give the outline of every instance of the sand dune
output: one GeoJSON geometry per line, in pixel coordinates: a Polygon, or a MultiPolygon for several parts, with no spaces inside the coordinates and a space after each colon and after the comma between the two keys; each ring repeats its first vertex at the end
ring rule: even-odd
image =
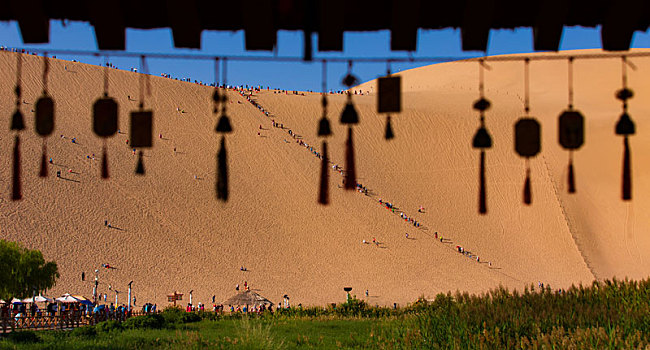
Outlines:
{"type": "MultiPolygon", "coordinates": [[[[358,180],[372,191],[370,196],[338,189],[342,177],[331,171],[331,206],[316,205],[320,160],[283,130],[271,127],[271,117],[320,150],[316,129],[320,112],[320,94],[286,95],[263,90],[252,97],[273,115],[269,118],[235,92],[229,90],[228,112],[236,132],[226,136],[231,174],[231,200],[224,204],[215,199],[214,189],[218,138],[211,102],[212,88],[151,76],[152,95],[144,101],[155,110],[154,133],[163,135],[145,155],[146,177],[133,175],[136,159],[127,145],[128,113],[139,104],[126,96],[138,97],[138,73],[110,71],[110,94],[120,103],[120,134],[108,140],[111,180],[100,179],[101,140],[91,133],[90,105],[102,94],[103,70],[96,66],[51,60],[50,90],[57,107],[56,131],[46,144],[54,162],[48,179],[37,178],[41,141],[33,131],[32,105],[41,92],[41,58],[27,55],[23,69],[24,112],[28,129],[23,133],[24,200],[10,201],[12,131],[0,135],[0,237],[25,243],[58,262],[63,275],[50,295],[68,291],[91,295],[93,270],[106,262],[119,269],[100,272],[100,293],[108,292],[108,284],[122,292],[132,279],[139,304],[147,300],[166,306],[166,293],[194,290],[195,302],[225,301],[244,281],[276,303],[287,293],[293,302],[312,305],[343,301],[343,286],[352,286],[356,294],[374,304],[404,303],[452,290],[479,292],[502,285],[515,289],[539,281],[558,288],[603,278],[646,277],[648,269],[642,261],[649,258],[646,212],[650,202],[644,196],[649,186],[645,135],[649,88],[642,83],[650,68],[644,59],[633,59],[638,68],[630,74],[629,83],[637,96],[629,104],[639,135],[631,137],[635,200],[626,204],[619,199],[623,141],[612,132],[622,108],[613,93],[620,88],[620,61],[615,59],[578,60],[575,64],[575,105],[586,117],[586,145],[574,155],[578,194],[566,195],[567,153],[557,145],[557,117],[566,105],[566,61],[531,62],[531,113],[542,122],[543,152],[532,160],[533,206],[521,205],[525,163],[513,151],[513,123],[522,114],[523,62],[495,62],[486,74],[486,94],[493,104],[486,121],[495,143],[487,153],[488,216],[477,215],[478,152],[471,148],[471,139],[478,125],[478,114],[470,108],[477,95],[477,63],[446,63],[403,72],[405,111],[393,118],[396,140],[383,141],[384,117],[375,113],[375,95],[353,96],[362,120],[355,130],[358,180]],[[378,198],[393,203],[424,226],[418,230],[378,204],[378,198]],[[455,251],[456,244],[481,257],[482,264],[455,251]],[[57,169],[63,170],[66,180],[53,176],[57,169]],[[433,238],[435,231],[447,240],[444,244],[433,238]],[[381,245],[362,244],[375,238],[381,245]],[[104,219],[118,228],[105,228],[104,219]],[[94,153],[97,161],[85,158],[94,153]]],[[[15,54],[0,52],[0,106],[8,120],[13,108],[15,54]]],[[[346,97],[332,94],[329,109],[334,135],[328,139],[332,161],[343,165],[345,130],[337,121],[346,97]]],[[[360,85],[369,91],[375,82],[360,85]]]]}

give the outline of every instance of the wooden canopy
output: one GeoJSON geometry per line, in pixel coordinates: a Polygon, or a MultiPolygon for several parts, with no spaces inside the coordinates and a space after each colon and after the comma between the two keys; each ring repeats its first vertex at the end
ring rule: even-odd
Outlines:
{"type": "MultiPolygon", "coordinates": [[[[132,0],[96,1],[62,0],[0,0],[0,21],[17,20],[25,43],[49,43],[49,20],[85,21],[94,26],[99,50],[125,50],[125,29],[171,28],[175,47],[200,48],[202,30],[238,31],[245,30],[246,50],[272,50],[276,44],[277,30],[301,30],[307,33],[318,33],[318,51],[341,51],[343,47],[343,31],[391,30],[391,50],[417,50],[417,29],[460,28],[463,50],[486,50],[490,29],[533,28],[535,50],[558,50],[563,26],[601,26],[602,47],[606,50],[628,50],[634,31],[646,31],[650,21],[650,2],[641,0],[471,0],[449,1],[399,0],[258,0],[236,1],[180,0],[132,0]]],[[[311,49],[311,36],[305,35],[305,46],[311,49]]],[[[305,57],[311,55],[311,50],[305,50],[305,57]]]]}

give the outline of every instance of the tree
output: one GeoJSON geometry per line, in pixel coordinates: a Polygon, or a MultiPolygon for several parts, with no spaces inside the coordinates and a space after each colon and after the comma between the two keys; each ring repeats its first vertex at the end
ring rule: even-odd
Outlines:
{"type": "Polygon", "coordinates": [[[30,250],[17,243],[4,240],[0,240],[0,299],[8,300],[14,297],[22,299],[32,295],[35,290],[38,293],[53,287],[60,276],[56,262],[46,262],[41,252],[37,250],[30,250]]]}

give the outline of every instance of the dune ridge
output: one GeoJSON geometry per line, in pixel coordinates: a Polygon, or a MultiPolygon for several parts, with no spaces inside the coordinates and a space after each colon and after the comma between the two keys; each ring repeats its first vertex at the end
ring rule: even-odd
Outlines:
{"type": "MultiPolygon", "coordinates": [[[[633,161],[634,198],[630,204],[619,200],[621,141],[612,131],[621,108],[612,95],[620,86],[620,62],[611,59],[575,61],[575,105],[586,117],[586,145],[574,154],[578,194],[565,194],[567,153],[556,144],[556,118],[566,106],[566,61],[531,62],[531,113],[542,123],[542,153],[530,161],[534,202],[529,208],[520,204],[525,162],[516,156],[512,147],[514,121],[522,114],[523,67],[516,62],[494,62],[486,75],[486,96],[494,105],[485,116],[495,144],[487,153],[488,216],[477,215],[478,153],[469,143],[478,125],[478,114],[470,108],[477,95],[477,63],[455,62],[423,67],[398,73],[403,77],[403,113],[393,116],[394,141],[382,140],[385,117],[377,115],[372,81],[355,88],[372,93],[352,96],[361,121],[354,129],[358,181],[371,190],[368,196],[339,189],[341,177],[331,169],[331,205],[324,207],[316,203],[321,160],[289,135],[289,128],[319,152],[322,140],[315,134],[321,112],[319,94],[289,95],[263,90],[251,97],[269,113],[268,117],[236,91],[228,91],[227,111],[235,132],[226,136],[232,193],[227,203],[216,201],[214,192],[217,148],[221,137],[213,132],[218,117],[212,113],[212,88],[158,77],[150,77],[152,94],[144,99],[154,113],[154,148],[145,151],[146,177],[134,176],[136,158],[126,144],[129,112],[137,108],[139,73],[109,70],[109,94],[119,102],[121,133],[107,140],[111,177],[107,182],[98,177],[102,142],[90,128],[90,105],[102,94],[103,68],[84,64],[51,59],[49,89],[58,109],[54,135],[47,140],[48,152],[54,161],[47,180],[36,176],[42,141],[33,133],[32,105],[41,93],[42,58],[25,55],[23,69],[24,111],[28,128],[22,134],[24,200],[10,202],[12,132],[0,133],[0,236],[42,250],[48,259],[57,260],[63,276],[50,295],[71,292],[91,296],[95,268],[100,269],[100,291],[113,299],[116,288],[123,303],[127,284],[132,279],[139,306],[147,300],[166,306],[166,293],[193,291],[194,303],[227,300],[244,282],[277,304],[286,293],[293,304],[320,305],[344,300],[343,286],[353,287],[353,293],[374,305],[402,304],[447,291],[481,292],[501,286],[519,289],[539,281],[558,289],[603,278],[644,278],[648,272],[643,263],[650,240],[646,235],[648,202],[643,195],[650,185],[647,174],[644,134],[650,89],[641,83],[650,68],[643,58],[633,60],[638,69],[630,73],[629,82],[636,95],[628,107],[639,132],[630,138],[633,161]],[[379,198],[394,204],[423,225],[418,229],[378,203],[379,198]],[[458,253],[456,244],[480,257],[481,262],[458,253]],[[105,262],[116,267],[114,271],[99,268],[105,262]],[[272,127],[271,119],[284,125],[285,129],[272,127]],[[67,181],[53,175],[60,169],[67,181]],[[104,227],[104,219],[117,229],[104,227]],[[436,231],[445,242],[434,239],[436,231]]],[[[330,159],[343,167],[346,128],[337,122],[347,97],[328,94],[328,112],[334,135],[328,139],[330,159]]],[[[7,117],[13,110],[13,86],[15,78],[15,54],[0,51],[0,104],[7,117]]]]}

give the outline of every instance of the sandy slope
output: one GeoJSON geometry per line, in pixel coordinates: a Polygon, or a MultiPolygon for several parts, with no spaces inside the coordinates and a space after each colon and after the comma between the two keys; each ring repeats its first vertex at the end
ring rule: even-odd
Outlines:
{"type": "MultiPolygon", "coordinates": [[[[629,105],[639,133],[631,139],[635,198],[630,204],[619,201],[622,142],[612,131],[621,108],[612,95],[620,85],[620,60],[577,61],[575,65],[576,93],[575,104],[587,117],[586,145],[575,156],[578,194],[565,195],[565,169],[568,156],[556,142],[556,117],[566,104],[566,62],[533,62],[531,68],[532,112],[543,124],[543,153],[532,161],[534,203],[530,208],[520,205],[525,163],[512,152],[512,124],[522,113],[523,63],[494,63],[486,76],[487,94],[494,104],[486,119],[496,145],[487,154],[489,216],[477,215],[478,154],[469,143],[479,121],[470,104],[477,98],[476,63],[448,63],[404,72],[404,112],[393,119],[397,138],[388,144],[382,139],[384,118],[375,114],[375,95],[353,97],[362,117],[355,134],[359,181],[373,190],[370,197],[336,188],[342,178],[332,171],[332,205],[324,207],[315,204],[320,161],[281,129],[272,128],[269,119],[235,92],[229,92],[229,111],[235,132],[227,137],[231,176],[231,199],[226,205],[214,199],[215,158],[219,137],[213,132],[216,119],[211,112],[211,88],[160,78],[151,77],[152,93],[145,103],[155,109],[155,133],[163,135],[145,155],[146,177],[134,176],[135,158],[126,144],[129,111],[138,106],[126,96],[138,96],[138,74],[111,70],[109,93],[119,101],[121,134],[108,140],[112,179],[105,181],[98,178],[102,142],[91,133],[90,107],[102,91],[102,70],[95,66],[52,60],[50,90],[57,104],[56,134],[48,140],[48,149],[55,162],[47,179],[37,178],[41,140],[35,135],[30,111],[41,90],[40,58],[29,56],[23,67],[28,130],[23,133],[24,201],[10,202],[12,132],[0,133],[0,237],[20,241],[58,262],[63,275],[51,295],[68,291],[91,295],[93,270],[106,262],[119,268],[100,272],[100,292],[107,292],[109,283],[123,293],[132,279],[138,302],[153,301],[166,306],[165,295],[175,290],[186,293],[193,288],[196,301],[224,300],[233,294],[235,284],[247,282],[276,303],[288,293],[293,303],[322,304],[344,300],[343,286],[351,286],[360,297],[367,288],[371,304],[407,303],[417,298],[451,290],[478,292],[501,285],[517,289],[540,280],[556,288],[612,276],[640,278],[647,275],[648,241],[645,197],[649,184],[644,137],[647,88],[641,85],[648,72],[647,58],[634,60],[639,69],[630,75],[630,85],[638,95],[629,105]],[[419,231],[376,203],[379,198],[392,202],[425,225],[419,231]],[[482,264],[453,251],[457,244],[481,256],[482,264]],[[382,243],[379,247],[361,243],[374,237],[382,243]],[[432,238],[436,231],[451,242],[441,243],[432,238]],[[59,168],[71,182],[53,176],[59,168]],[[105,218],[120,229],[104,228],[105,218]],[[80,280],[81,271],[86,271],[86,283],[80,280]],[[85,159],[94,152],[98,160],[85,159]],[[421,204],[427,213],[416,213],[421,204]]],[[[320,95],[290,96],[264,91],[253,97],[273,114],[273,118],[321,149],[315,125],[320,115],[320,95]]],[[[12,111],[15,54],[1,52],[0,57],[0,102],[6,126],[12,111]]],[[[345,96],[330,96],[330,115],[335,135],[329,141],[333,161],[342,164],[345,129],[337,122],[345,96]]]]}

